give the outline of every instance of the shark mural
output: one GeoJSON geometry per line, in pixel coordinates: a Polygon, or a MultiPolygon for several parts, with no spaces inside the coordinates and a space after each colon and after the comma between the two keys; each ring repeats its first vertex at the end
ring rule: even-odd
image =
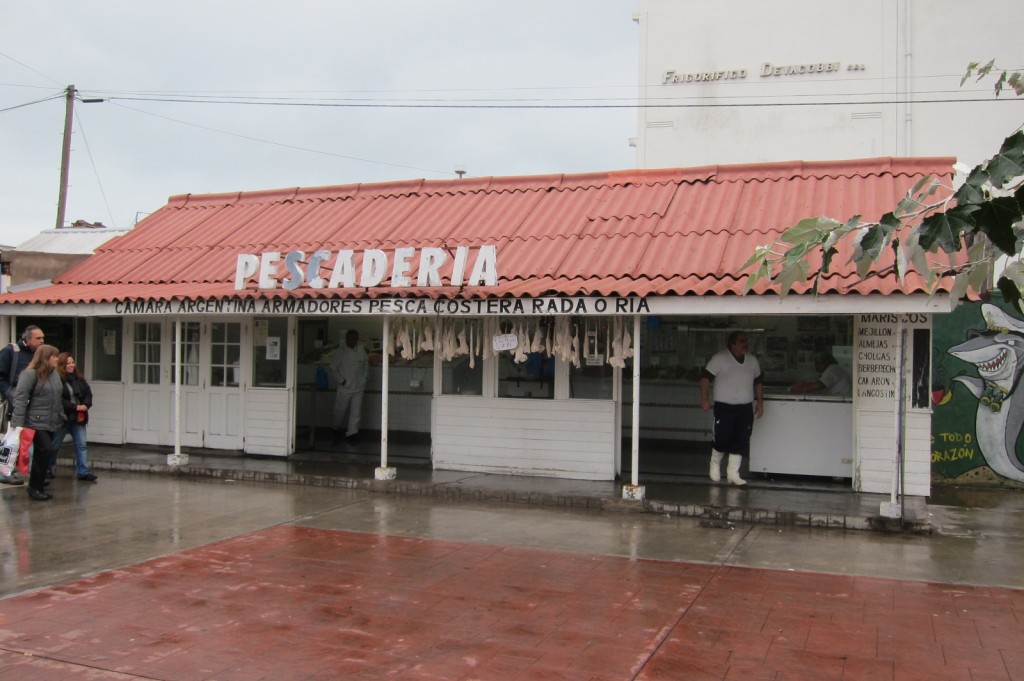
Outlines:
{"type": "Polygon", "coordinates": [[[1024,369],[1024,322],[1011,316],[995,305],[982,304],[982,315],[987,325],[987,331],[968,331],[967,340],[948,349],[948,353],[975,366],[978,376],[959,375],[952,380],[963,384],[978,401],[975,424],[977,443],[990,468],[998,474],[1016,481],[1024,482],[1024,463],[1016,450],[1024,421],[1024,389],[1018,389],[1024,369]]]}

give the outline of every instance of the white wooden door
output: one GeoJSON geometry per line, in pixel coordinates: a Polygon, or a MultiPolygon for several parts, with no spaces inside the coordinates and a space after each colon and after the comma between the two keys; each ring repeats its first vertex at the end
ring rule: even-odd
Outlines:
{"type": "MultiPolygon", "coordinates": [[[[182,446],[195,447],[203,446],[203,435],[206,422],[205,399],[202,392],[203,323],[196,321],[184,321],[182,325],[180,339],[180,357],[181,367],[179,371],[181,409],[180,414],[180,436],[182,446]]],[[[174,386],[172,382],[170,403],[172,431],[170,445],[174,440],[174,386]]],[[[172,323],[170,335],[171,343],[171,360],[172,366],[178,354],[173,345],[177,337],[172,323]]]]}
{"type": "Polygon", "coordinates": [[[167,367],[166,327],[162,321],[133,321],[126,326],[130,351],[127,355],[127,389],[125,393],[126,434],[128,442],[146,444],[166,444],[170,429],[169,409],[172,392],[169,385],[167,367]]]}
{"type": "Polygon", "coordinates": [[[245,406],[244,394],[248,363],[243,356],[243,326],[242,322],[222,321],[203,322],[208,328],[208,333],[204,334],[204,341],[207,348],[205,399],[205,424],[204,445],[211,448],[240,450],[244,448],[245,406]]]}

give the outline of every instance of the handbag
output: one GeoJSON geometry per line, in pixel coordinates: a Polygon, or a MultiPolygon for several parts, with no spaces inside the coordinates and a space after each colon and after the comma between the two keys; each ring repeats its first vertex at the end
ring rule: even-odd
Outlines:
{"type": "Polygon", "coordinates": [[[20,445],[20,429],[16,427],[9,427],[0,444],[0,475],[7,477],[11,475],[19,453],[20,445]]]}
{"type": "Polygon", "coordinates": [[[28,427],[20,428],[18,453],[19,453],[16,463],[16,469],[23,474],[28,474],[31,462],[33,451],[33,443],[36,430],[28,427]]]}

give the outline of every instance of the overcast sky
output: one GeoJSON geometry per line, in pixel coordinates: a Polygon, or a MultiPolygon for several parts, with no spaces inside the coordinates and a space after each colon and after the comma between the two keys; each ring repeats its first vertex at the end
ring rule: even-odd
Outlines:
{"type": "Polygon", "coordinates": [[[74,83],[82,98],[106,98],[102,103],[76,102],[66,223],[80,219],[123,228],[163,206],[170,195],[401,180],[451,178],[461,166],[473,177],[599,171],[633,167],[636,159],[627,139],[636,135],[636,96],[638,40],[633,0],[364,0],[221,1],[53,0],[0,3],[0,244],[14,246],[55,225],[65,107],[63,89],[74,83]],[[493,108],[411,108],[407,105],[462,106],[472,103],[493,108]],[[542,109],[553,104],[574,104],[582,108],[542,109]],[[595,104],[621,104],[623,108],[586,108],[595,104]],[[238,103],[196,103],[198,99],[238,103]],[[351,106],[383,103],[390,107],[351,106]]]}

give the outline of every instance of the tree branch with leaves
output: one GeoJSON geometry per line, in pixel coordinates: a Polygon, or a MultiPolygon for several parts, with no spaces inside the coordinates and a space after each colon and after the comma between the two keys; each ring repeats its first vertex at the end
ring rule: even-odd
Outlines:
{"type": "MultiPolygon", "coordinates": [[[[745,285],[748,292],[761,280],[776,283],[784,296],[794,284],[810,281],[812,292],[817,293],[821,279],[828,274],[840,241],[851,238],[853,250],[850,262],[856,263],[858,277],[865,279],[888,249],[894,253],[894,264],[881,275],[894,271],[902,283],[910,270],[922,276],[930,293],[952,277],[951,295],[956,301],[971,291],[983,295],[988,292],[996,263],[1003,256],[1009,258],[995,284],[1006,300],[1024,311],[1024,267],[1020,259],[1024,235],[1024,133],[1020,129],[1004,141],[997,154],[970,170],[958,187],[944,186],[938,178],[927,177],[918,182],[893,210],[874,222],[862,222],[859,214],[844,222],[826,217],[809,218],[786,230],[778,241],[758,248],[741,269],[754,268],[745,285]],[[812,273],[809,258],[817,254],[821,256],[821,266],[812,273]]],[[[970,63],[960,85],[972,77],[982,80],[994,70],[1001,71],[994,87],[996,97],[1008,86],[1019,96],[1024,94],[1024,80],[1020,71],[998,70],[993,61],[983,65],[970,63]]]]}

